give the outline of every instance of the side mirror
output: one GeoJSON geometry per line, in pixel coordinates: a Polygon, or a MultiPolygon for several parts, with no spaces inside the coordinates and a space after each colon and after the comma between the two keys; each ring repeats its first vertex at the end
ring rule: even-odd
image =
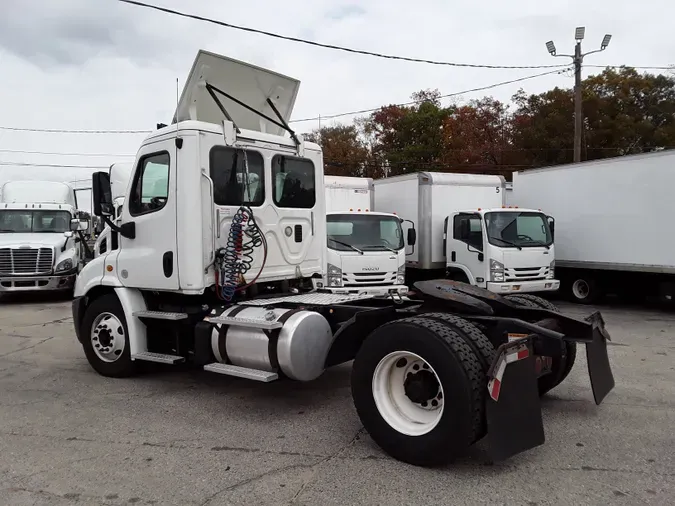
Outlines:
{"type": "Polygon", "coordinates": [[[110,181],[109,175],[104,172],[94,172],[92,178],[93,208],[93,214],[97,216],[112,216],[113,210],[110,181]]]}
{"type": "Polygon", "coordinates": [[[553,217],[549,216],[547,216],[548,223],[551,234],[551,238],[554,239],[555,221],[553,217]]]}
{"type": "Polygon", "coordinates": [[[63,233],[64,237],[69,238],[73,237],[74,233],[71,231],[67,231],[63,233]]]}
{"type": "Polygon", "coordinates": [[[70,230],[74,232],[77,231],[83,231],[88,229],[89,224],[87,220],[83,220],[77,219],[76,218],[71,220],[70,225],[70,230]]]}
{"type": "Polygon", "coordinates": [[[409,246],[414,246],[416,242],[416,231],[414,228],[410,228],[407,232],[407,242],[409,246]]]}

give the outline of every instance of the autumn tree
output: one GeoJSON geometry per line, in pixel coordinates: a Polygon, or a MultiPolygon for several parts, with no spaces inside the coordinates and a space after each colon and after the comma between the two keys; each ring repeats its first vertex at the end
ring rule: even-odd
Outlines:
{"type": "Polygon", "coordinates": [[[305,139],[321,145],[323,152],[325,173],[331,175],[359,177],[367,175],[369,167],[369,151],[364,143],[360,138],[356,125],[337,125],[323,128],[304,135],[305,139]]]}
{"type": "Polygon", "coordinates": [[[423,90],[412,95],[413,105],[407,106],[390,105],[386,106],[371,114],[367,120],[362,123],[364,135],[374,137],[373,156],[384,168],[387,175],[396,175],[431,168],[436,164],[441,163],[444,143],[442,131],[445,120],[450,116],[452,109],[441,107],[439,90],[423,90]]]}

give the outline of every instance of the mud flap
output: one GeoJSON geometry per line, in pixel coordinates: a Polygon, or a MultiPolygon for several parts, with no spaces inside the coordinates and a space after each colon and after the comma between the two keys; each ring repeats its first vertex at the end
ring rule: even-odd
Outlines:
{"type": "Polygon", "coordinates": [[[592,324],[593,328],[592,333],[593,338],[591,342],[586,342],[586,351],[589,375],[591,383],[594,398],[596,405],[599,405],[610,391],[614,388],[615,382],[609,361],[607,346],[607,341],[611,339],[605,328],[604,320],[598,311],[585,319],[592,324]]]}
{"type": "Polygon", "coordinates": [[[525,338],[514,342],[501,345],[497,351],[497,356],[488,373],[488,395],[486,401],[486,411],[490,457],[495,461],[504,460],[516,454],[538,446],[545,442],[545,438],[535,365],[535,358],[532,351],[531,338],[525,338]]]}

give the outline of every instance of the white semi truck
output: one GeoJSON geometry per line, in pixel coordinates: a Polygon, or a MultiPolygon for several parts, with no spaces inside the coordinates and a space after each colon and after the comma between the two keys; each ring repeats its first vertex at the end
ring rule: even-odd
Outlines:
{"type": "Polygon", "coordinates": [[[555,219],[556,273],[562,283],[562,291],[579,303],[593,303],[606,294],[615,294],[639,299],[647,295],[657,297],[664,303],[672,304],[675,297],[675,243],[669,221],[675,209],[670,189],[675,185],[675,151],[655,152],[551,167],[513,173],[512,191],[507,193],[507,200],[511,205],[528,206],[545,206],[555,219]]]}
{"type": "MultiPolygon", "coordinates": [[[[405,284],[405,253],[406,241],[404,237],[400,218],[390,213],[379,213],[374,211],[373,178],[324,176],[327,238],[327,268],[325,286],[333,293],[405,294],[408,290],[405,284]]],[[[415,242],[414,230],[407,236],[407,244],[415,242]]]]}
{"type": "Polygon", "coordinates": [[[311,288],[325,274],[327,243],[323,159],[320,146],[300,140],[288,125],[299,84],[292,78],[200,50],[189,75],[172,124],[154,131],[140,146],[119,222],[114,223],[109,173],[93,174],[94,210],[118,237],[117,244],[88,263],[78,275],[72,308],[75,332],[93,369],[108,377],[132,376],[143,362],[173,364],[188,362],[209,372],[266,382],[277,380],[312,381],[326,368],[353,360],[352,396],[363,426],[383,449],[395,458],[417,465],[437,465],[451,460],[487,433],[493,458],[500,460],[543,443],[544,434],[539,396],[559,384],[572,368],[577,341],[586,344],[594,398],[598,404],[615,385],[607,355],[607,335],[599,312],[583,320],[560,315],[535,296],[525,303],[447,279],[416,284],[416,299],[333,293],[311,288]]]}
{"type": "Polygon", "coordinates": [[[12,181],[4,183],[0,191],[0,292],[34,291],[39,290],[66,291],[73,289],[75,278],[86,253],[86,242],[82,232],[88,228],[88,220],[81,220],[74,189],[66,183],[47,181],[12,181]]]}
{"type": "Polygon", "coordinates": [[[560,282],[555,278],[553,237],[549,227],[549,218],[538,209],[508,208],[504,206],[504,180],[501,176],[420,172],[373,181],[375,188],[375,210],[382,212],[393,212],[417,227],[417,245],[408,250],[406,270],[407,281],[433,278],[438,276],[465,282],[498,293],[509,294],[556,291],[560,282]]]}

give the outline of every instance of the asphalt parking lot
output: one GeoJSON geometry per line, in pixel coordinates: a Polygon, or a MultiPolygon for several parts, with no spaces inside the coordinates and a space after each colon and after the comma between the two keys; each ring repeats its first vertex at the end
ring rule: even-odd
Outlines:
{"type": "MultiPolygon", "coordinates": [[[[556,504],[673,504],[675,485],[675,313],[635,307],[601,307],[614,341],[609,351],[618,385],[599,408],[594,405],[582,353],[568,380],[544,398],[543,405],[547,444],[499,464],[489,464],[483,442],[474,447],[469,455],[449,468],[429,470],[406,465],[386,457],[363,431],[351,402],[348,365],[332,369],[310,385],[284,382],[261,384],[189,369],[158,368],[131,380],[110,380],[95,374],[87,363],[73,333],[69,300],[23,298],[0,301],[0,505],[132,504],[183,505],[266,504],[350,505],[355,504],[509,504],[537,505],[556,504]]],[[[582,317],[592,308],[560,304],[564,311],[582,317]]]]}

